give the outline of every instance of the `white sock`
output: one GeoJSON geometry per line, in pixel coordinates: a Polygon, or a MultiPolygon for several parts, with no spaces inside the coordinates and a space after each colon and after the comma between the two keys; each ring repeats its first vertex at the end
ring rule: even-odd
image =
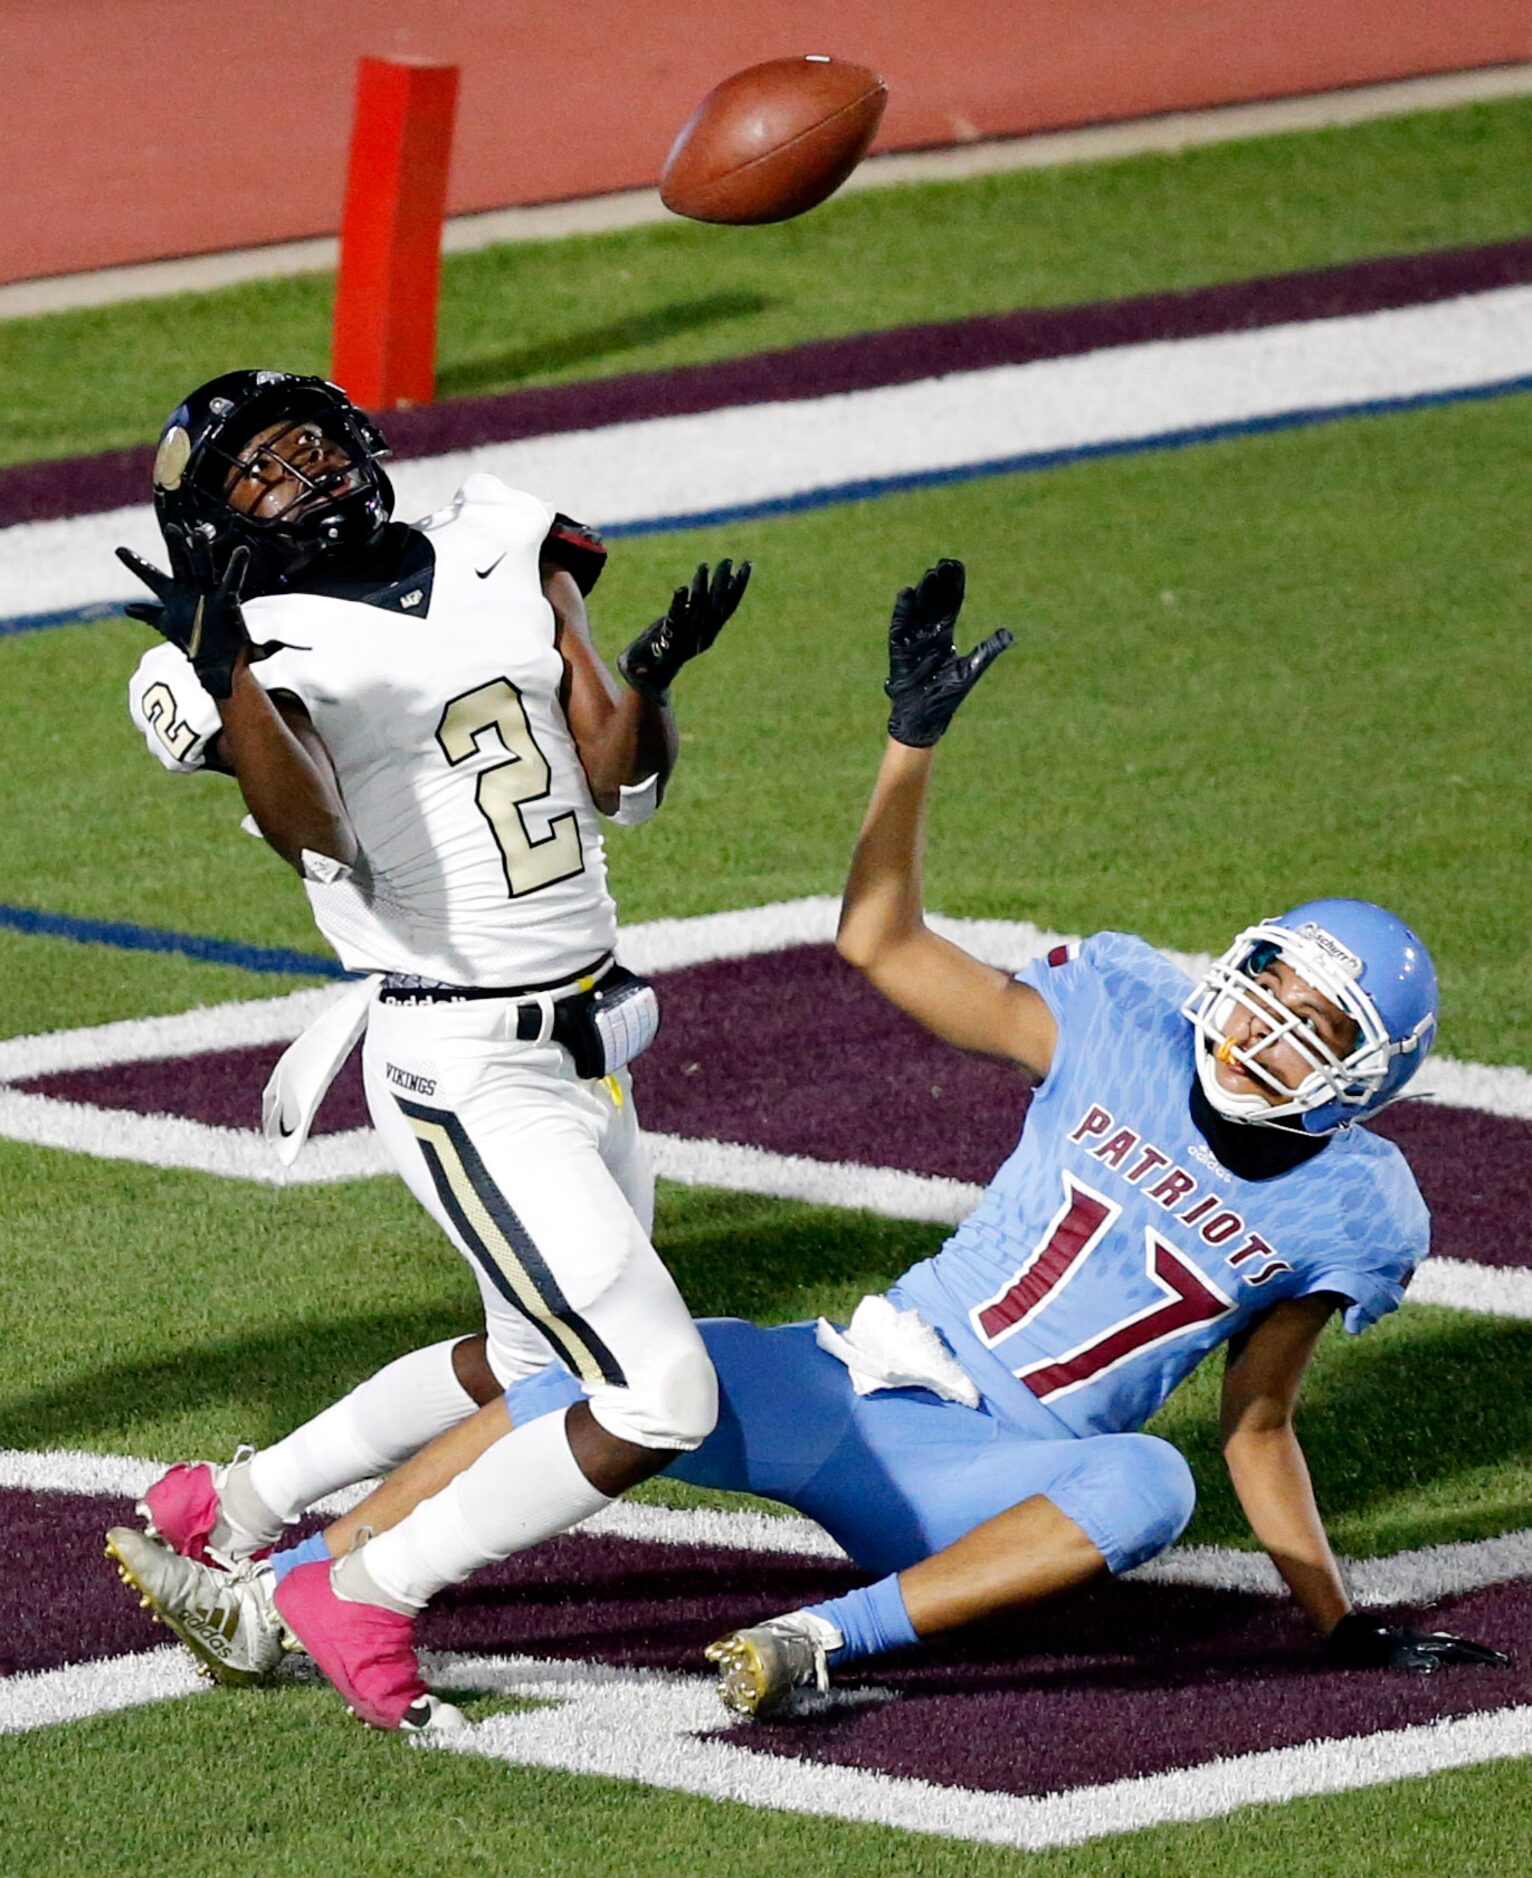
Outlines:
{"type": "Polygon", "coordinates": [[[563,1415],[546,1414],[501,1438],[436,1496],[421,1503],[395,1527],[370,1540],[364,1548],[366,1570],[380,1590],[406,1607],[420,1609],[445,1585],[461,1582],[476,1570],[566,1530],[610,1504],[610,1499],[587,1480],[571,1452],[563,1415]]]}
{"type": "Polygon", "coordinates": [[[289,1523],[329,1491],[389,1472],[437,1436],[475,1411],[477,1403],[455,1376],[451,1353],[460,1339],[454,1338],[409,1354],[393,1362],[281,1441],[258,1452],[250,1462],[249,1482],[273,1513],[289,1523]]]}

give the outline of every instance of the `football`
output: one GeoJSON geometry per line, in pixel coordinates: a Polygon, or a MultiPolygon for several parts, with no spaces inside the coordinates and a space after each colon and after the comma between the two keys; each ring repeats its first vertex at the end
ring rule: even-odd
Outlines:
{"type": "Polygon", "coordinates": [[[733,74],[706,96],[679,133],[662,172],[660,198],[672,212],[699,221],[733,224],[761,224],[787,220],[819,205],[842,184],[865,155],[879,126],[888,91],[881,76],[864,66],[821,55],[770,60],[733,74]]]}

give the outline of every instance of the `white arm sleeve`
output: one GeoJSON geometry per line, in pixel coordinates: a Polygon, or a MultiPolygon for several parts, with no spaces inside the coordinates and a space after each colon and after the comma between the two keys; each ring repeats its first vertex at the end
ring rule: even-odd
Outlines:
{"type": "Polygon", "coordinates": [[[202,687],[188,659],[177,647],[163,642],[145,652],[129,682],[129,708],[132,719],[144,737],[150,752],[170,771],[190,774],[204,768],[207,746],[222,726],[217,706],[202,687]]]}

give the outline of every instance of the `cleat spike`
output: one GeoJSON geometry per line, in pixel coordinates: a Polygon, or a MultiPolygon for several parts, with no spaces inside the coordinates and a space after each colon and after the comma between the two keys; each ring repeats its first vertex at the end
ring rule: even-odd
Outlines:
{"type": "Polygon", "coordinates": [[[783,1712],[792,1705],[795,1690],[812,1688],[824,1694],[829,1683],[825,1643],[813,1620],[802,1613],[791,1613],[719,1639],[705,1649],[705,1658],[718,1667],[717,1693],[726,1710],[751,1719],[783,1712]]]}

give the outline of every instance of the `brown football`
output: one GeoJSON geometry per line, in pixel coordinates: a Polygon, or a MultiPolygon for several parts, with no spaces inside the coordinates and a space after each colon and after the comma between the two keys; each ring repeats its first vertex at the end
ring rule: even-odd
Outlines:
{"type": "Polygon", "coordinates": [[[679,134],[661,174],[662,203],[674,213],[700,221],[735,224],[772,223],[795,217],[825,201],[846,179],[869,149],[888,99],[884,79],[864,66],[819,55],[765,61],[726,78],[701,102],[679,134]]]}

